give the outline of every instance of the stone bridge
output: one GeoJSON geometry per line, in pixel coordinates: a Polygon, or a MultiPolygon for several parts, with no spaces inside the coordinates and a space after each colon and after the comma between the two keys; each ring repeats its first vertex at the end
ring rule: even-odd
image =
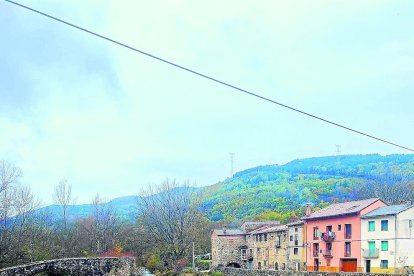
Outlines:
{"type": "Polygon", "coordinates": [[[18,266],[0,269],[0,276],[9,276],[14,275],[18,276],[23,275],[35,275],[38,273],[44,273],[48,275],[107,275],[112,272],[116,275],[131,275],[132,271],[135,267],[135,259],[132,257],[98,257],[94,258],[71,258],[39,261],[18,266]]]}

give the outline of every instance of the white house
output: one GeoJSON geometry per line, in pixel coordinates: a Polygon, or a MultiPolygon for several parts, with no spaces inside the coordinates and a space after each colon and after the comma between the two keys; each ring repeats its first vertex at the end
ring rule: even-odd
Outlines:
{"type": "Polygon", "coordinates": [[[361,255],[362,259],[361,264],[363,272],[384,273],[392,273],[401,274],[405,273],[409,270],[414,268],[414,228],[413,224],[414,216],[414,205],[395,205],[382,207],[368,213],[361,217],[361,255]]]}

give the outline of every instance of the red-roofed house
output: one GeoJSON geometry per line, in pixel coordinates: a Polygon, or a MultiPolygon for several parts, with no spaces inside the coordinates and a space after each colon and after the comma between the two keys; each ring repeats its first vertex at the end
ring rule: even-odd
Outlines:
{"type": "Polygon", "coordinates": [[[308,271],[315,271],[336,272],[340,271],[353,272],[361,272],[361,216],[381,207],[386,206],[384,202],[377,198],[334,204],[313,213],[312,214],[308,205],[304,219],[306,223],[306,259],[308,271]]]}

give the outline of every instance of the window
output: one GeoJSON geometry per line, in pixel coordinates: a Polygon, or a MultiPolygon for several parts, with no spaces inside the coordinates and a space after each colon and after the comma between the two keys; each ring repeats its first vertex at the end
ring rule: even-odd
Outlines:
{"type": "Polygon", "coordinates": [[[352,225],[350,224],[345,224],[345,239],[351,239],[352,237],[352,225]]]}
{"type": "Polygon", "coordinates": [[[253,256],[253,249],[250,249],[250,256],[253,256]]]}
{"type": "Polygon", "coordinates": [[[413,225],[412,220],[409,220],[409,228],[411,229],[413,225]]]}
{"type": "Polygon", "coordinates": [[[286,268],[286,267],[285,263],[282,263],[282,270],[285,270],[286,268]]]}
{"type": "Polygon", "coordinates": [[[380,267],[380,268],[384,269],[388,269],[388,260],[381,260],[380,267]]]}
{"type": "Polygon", "coordinates": [[[294,238],[295,242],[295,245],[298,245],[298,236],[296,233],[294,238]]]}
{"type": "Polygon", "coordinates": [[[318,239],[318,234],[319,232],[318,227],[314,227],[313,230],[313,239],[316,240],[318,239]]]}
{"type": "Polygon", "coordinates": [[[388,231],[388,220],[381,220],[381,231],[388,231]]]}
{"type": "Polygon", "coordinates": [[[328,226],[326,226],[326,231],[328,232],[332,232],[332,226],[330,225],[328,226]]]}
{"type": "Polygon", "coordinates": [[[388,251],[388,241],[381,241],[381,250],[384,251],[388,251]]]}
{"type": "Polygon", "coordinates": [[[264,267],[266,267],[267,263],[266,259],[265,261],[264,259],[264,267]]]}
{"type": "Polygon", "coordinates": [[[267,234],[264,234],[264,241],[267,241],[267,234]]]}
{"type": "Polygon", "coordinates": [[[298,228],[295,228],[295,232],[298,232],[298,228]]]}
{"type": "Polygon", "coordinates": [[[341,226],[343,225],[339,224],[337,229],[339,230],[337,231],[341,231],[342,226],[341,228],[341,226]]]}
{"type": "Polygon", "coordinates": [[[369,221],[368,224],[368,231],[371,232],[375,231],[375,221],[369,221]]]}
{"type": "Polygon", "coordinates": [[[345,242],[345,257],[350,257],[351,255],[351,243],[349,242],[345,242]]]}
{"type": "Polygon", "coordinates": [[[314,257],[318,257],[319,253],[319,245],[318,243],[314,243],[313,246],[313,255],[314,257]]]}
{"type": "Polygon", "coordinates": [[[241,260],[247,260],[247,250],[245,249],[241,249],[241,260]]]}
{"type": "Polygon", "coordinates": [[[298,248],[294,248],[294,255],[298,255],[298,248]]]}
{"type": "Polygon", "coordinates": [[[293,241],[293,235],[290,235],[290,241],[293,241]]]}

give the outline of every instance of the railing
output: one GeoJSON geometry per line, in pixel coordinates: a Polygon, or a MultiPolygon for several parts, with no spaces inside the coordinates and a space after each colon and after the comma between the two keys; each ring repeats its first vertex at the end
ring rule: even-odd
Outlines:
{"type": "Polygon", "coordinates": [[[333,250],[327,250],[323,252],[323,256],[326,258],[333,258],[332,251],[333,250]]]}
{"type": "Polygon", "coordinates": [[[367,249],[363,249],[363,254],[361,255],[365,258],[378,258],[379,256],[379,250],[380,249],[376,248],[373,250],[367,249]]]}
{"type": "Polygon", "coordinates": [[[336,237],[335,232],[333,232],[329,231],[329,232],[322,233],[321,237],[323,241],[330,242],[332,242],[335,238],[336,237]]]}
{"type": "Polygon", "coordinates": [[[318,257],[319,255],[319,250],[314,250],[313,253],[313,257],[318,257]]]}
{"type": "Polygon", "coordinates": [[[344,256],[345,257],[351,257],[351,251],[345,251],[344,256]]]}
{"type": "Polygon", "coordinates": [[[345,239],[351,239],[352,238],[352,234],[350,233],[345,233],[345,239]]]}

